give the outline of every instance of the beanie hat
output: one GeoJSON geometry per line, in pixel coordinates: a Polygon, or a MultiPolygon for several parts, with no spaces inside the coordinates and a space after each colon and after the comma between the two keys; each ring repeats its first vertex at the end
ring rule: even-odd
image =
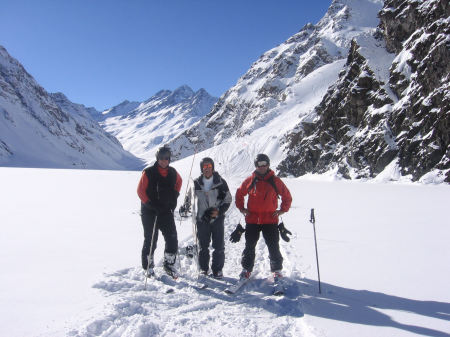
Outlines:
{"type": "Polygon", "coordinates": [[[169,147],[168,146],[164,146],[159,148],[156,154],[156,159],[158,160],[164,157],[169,157],[169,163],[171,159],[171,151],[169,147]]]}

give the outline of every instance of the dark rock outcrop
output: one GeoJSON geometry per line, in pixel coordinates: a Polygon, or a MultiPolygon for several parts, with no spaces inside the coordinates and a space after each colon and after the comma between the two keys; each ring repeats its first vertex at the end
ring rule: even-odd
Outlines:
{"type": "Polygon", "coordinates": [[[287,136],[287,158],[278,166],[282,174],[298,176],[308,173],[321,173],[335,169],[345,178],[374,177],[395,159],[401,174],[416,181],[428,173],[445,174],[445,181],[450,183],[450,152],[449,148],[450,126],[450,4],[445,0],[416,1],[412,0],[386,0],[380,15],[379,35],[385,40],[387,50],[396,54],[394,61],[389,66],[389,88],[378,82],[363,56],[358,53],[358,46],[353,42],[344,71],[340,75],[338,82],[331,87],[319,106],[315,110],[316,116],[313,122],[300,124],[293,133],[287,136]],[[391,101],[385,90],[391,90],[396,97],[391,101]]]}

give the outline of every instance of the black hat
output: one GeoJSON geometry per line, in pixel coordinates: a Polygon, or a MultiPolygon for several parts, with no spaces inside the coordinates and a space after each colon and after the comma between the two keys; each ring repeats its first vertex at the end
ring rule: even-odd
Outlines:
{"type": "Polygon", "coordinates": [[[265,162],[265,164],[265,165],[270,166],[270,161],[269,157],[265,154],[258,154],[255,159],[254,163],[255,167],[257,167],[263,165],[264,165],[263,162],[265,162]]]}
{"type": "Polygon", "coordinates": [[[212,168],[214,172],[214,163],[213,159],[209,157],[206,157],[202,159],[200,163],[200,169],[202,173],[203,171],[203,165],[206,163],[210,163],[212,164],[212,168]]]}
{"type": "Polygon", "coordinates": [[[169,147],[168,146],[164,146],[159,148],[156,154],[156,159],[158,160],[162,158],[169,157],[169,163],[171,159],[171,151],[169,147]]]}

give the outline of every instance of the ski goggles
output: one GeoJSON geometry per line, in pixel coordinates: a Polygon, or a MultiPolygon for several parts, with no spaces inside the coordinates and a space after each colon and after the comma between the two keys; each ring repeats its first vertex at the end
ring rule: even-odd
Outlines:
{"type": "Polygon", "coordinates": [[[210,168],[208,169],[212,169],[212,167],[213,167],[211,163],[208,163],[204,164],[202,168],[205,169],[210,168]]]}
{"type": "Polygon", "coordinates": [[[170,156],[159,156],[158,159],[161,160],[170,160],[170,156]]]}
{"type": "Polygon", "coordinates": [[[260,167],[266,167],[268,166],[268,162],[266,161],[259,161],[255,164],[258,164],[255,166],[260,167]]]}

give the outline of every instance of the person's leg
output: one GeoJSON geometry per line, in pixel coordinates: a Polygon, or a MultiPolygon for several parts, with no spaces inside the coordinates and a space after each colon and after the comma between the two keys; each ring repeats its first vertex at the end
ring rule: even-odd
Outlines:
{"type": "Polygon", "coordinates": [[[241,264],[244,269],[250,272],[253,270],[254,263],[255,257],[255,248],[257,243],[259,239],[260,225],[254,224],[247,224],[245,230],[245,248],[242,254],[241,264]]]}
{"type": "Polygon", "coordinates": [[[210,257],[209,248],[211,237],[211,229],[210,224],[202,221],[197,221],[197,237],[199,246],[198,249],[199,261],[198,261],[201,272],[207,273],[209,269],[209,265],[210,257]]]}
{"type": "Polygon", "coordinates": [[[153,254],[155,250],[157,245],[158,235],[158,228],[155,229],[154,235],[152,238],[153,231],[153,227],[155,224],[155,218],[156,214],[147,210],[142,205],[141,215],[141,219],[144,231],[144,240],[142,249],[141,254],[141,261],[143,269],[147,270],[148,264],[148,258],[150,251],[151,243],[153,239],[152,253],[151,256],[150,267],[152,268],[154,267],[153,254]]]}
{"type": "Polygon", "coordinates": [[[224,240],[224,218],[225,217],[221,216],[214,221],[211,225],[212,243],[213,251],[211,268],[215,277],[219,271],[221,273],[224,265],[225,257],[224,247],[225,249],[224,240]]]}
{"type": "Polygon", "coordinates": [[[262,230],[265,241],[269,251],[270,266],[272,272],[282,270],[283,257],[280,251],[279,242],[279,233],[277,224],[264,224],[262,230]]]}

